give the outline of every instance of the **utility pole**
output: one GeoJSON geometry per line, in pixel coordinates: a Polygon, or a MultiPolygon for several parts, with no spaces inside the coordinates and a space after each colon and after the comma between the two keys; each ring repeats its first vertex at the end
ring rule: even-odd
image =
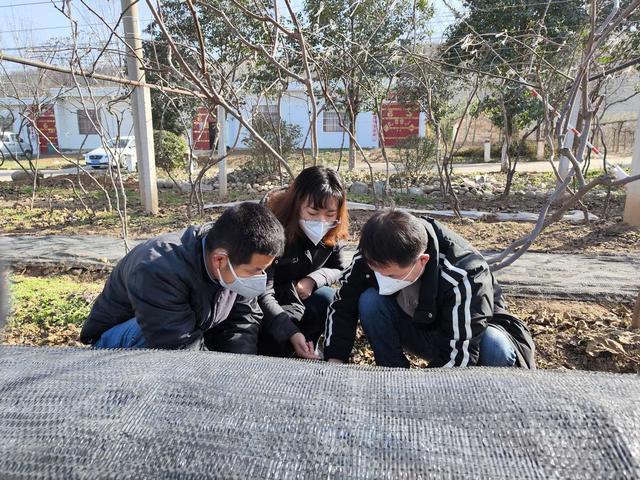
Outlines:
{"type": "MultiPolygon", "coordinates": [[[[640,180],[626,184],[626,198],[624,214],[623,218],[624,222],[632,226],[640,226],[640,180]]],[[[640,113],[639,111],[635,133],[633,156],[631,171],[631,176],[640,175],[640,113]]],[[[637,309],[640,308],[640,295],[637,304],[637,309]]],[[[636,312],[639,317],[640,313],[636,312]]]]}
{"type": "MultiPolygon", "coordinates": [[[[145,211],[154,215],[158,213],[158,198],[151,109],[150,90],[146,87],[134,87],[132,95],[132,107],[139,178],[139,187],[142,204],[145,211]]],[[[138,10],[138,2],[134,0],[121,0],[125,38],[127,46],[127,76],[129,80],[146,83],[145,74],[142,63],[143,53],[138,10]]]]}
{"type": "MultiPolygon", "coordinates": [[[[218,104],[216,113],[218,129],[218,154],[219,158],[224,158],[227,152],[226,149],[226,112],[223,106],[219,105],[218,104]]],[[[219,168],[219,195],[221,200],[225,200],[227,197],[227,173],[226,169],[227,165],[226,159],[222,159],[218,164],[219,168]]]]}

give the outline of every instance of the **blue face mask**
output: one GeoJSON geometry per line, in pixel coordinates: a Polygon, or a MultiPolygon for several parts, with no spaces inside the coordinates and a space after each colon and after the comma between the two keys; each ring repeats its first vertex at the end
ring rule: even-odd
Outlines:
{"type": "Polygon", "coordinates": [[[230,261],[228,261],[229,268],[234,278],[234,281],[230,283],[225,282],[219,269],[218,270],[219,282],[223,287],[248,299],[256,297],[262,294],[266,291],[266,287],[267,277],[266,273],[255,275],[248,277],[238,277],[234,270],[230,261]]]}

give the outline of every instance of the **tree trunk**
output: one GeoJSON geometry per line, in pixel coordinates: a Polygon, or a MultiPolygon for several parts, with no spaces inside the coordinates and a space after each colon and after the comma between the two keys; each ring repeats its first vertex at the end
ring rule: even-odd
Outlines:
{"type": "Polygon", "coordinates": [[[350,171],[356,169],[356,149],[355,145],[356,131],[356,125],[357,113],[354,112],[353,116],[350,117],[349,130],[351,134],[349,141],[349,161],[348,170],[350,171]]]}
{"type": "Polygon", "coordinates": [[[634,310],[632,315],[631,328],[636,329],[640,329],[640,291],[636,300],[634,310]]]}
{"type": "Polygon", "coordinates": [[[509,172],[509,152],[510,140],[509,136],[505,133],[503,140],[501,155],[501,173],[505,173],[509,172]]]}
{"type": "Polygon", "coordinates": [[[504,95],[501,98],[501,107],[503,119],[504,126],[503,127],[503,141],[501,155],[501,173],[508,173],[510,165],[509,156],[509,147],[510,147],[513,130],[512,126],[510,122],[510,118],[504,100],[504,95]]]}

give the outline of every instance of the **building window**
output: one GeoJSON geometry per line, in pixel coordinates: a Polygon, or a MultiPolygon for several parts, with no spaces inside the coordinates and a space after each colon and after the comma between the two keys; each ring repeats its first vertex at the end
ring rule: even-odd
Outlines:
{"type": "Polygon", "coordinates": [[[339,117],[338,113],[333,110],[325,110],[323,113],[323,132],[342,132],[343,130],[340,124],[340,117],[341,117],[344,123],[345,114],[341,112],[339,117]]]}
{"type": "Polygon", "coordinates": [[[254,116],[253,123],[255,127],[262,123],[264,125],[268,128],[276,128],[280,121],[280,116],[277,105],[258,105],[254,116]]]}
{"type": "Polygon", "coordinates": [[[98,134],[97,126],[99,123],[99,119],[98,114],[96,110],[87,110],[83,109],[77,111],[78,126],[79,134],[84,135],[98,134]]]}

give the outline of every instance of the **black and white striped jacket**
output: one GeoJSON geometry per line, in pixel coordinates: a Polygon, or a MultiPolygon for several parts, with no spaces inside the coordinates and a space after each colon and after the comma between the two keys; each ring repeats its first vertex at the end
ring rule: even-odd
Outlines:
{"type": "MultiPolygon", "coordinates": [[[[500,288],[482,255],[463,238],[433,219],[424,217],[423,221],[429,237],[429,242],[426,252],[431,255],[421,279],[419,303],[412,320],[416,326],[429,332],[428,338],[433,344],[434,358],[430,359],[429,367],[473,366],[478,363],[480,341],[489,323],[493,323],[494,316],[499,317],[498,326],[508,333],[519,353],[518,364],[531,367],[533,362],[533,350],[529,359],[522,358],[523,345],[518,345],[521,336],[525,337],[526,348],[533,349],[533,343],[524,324],[506,312],[500,288]],[[517,331],[515,336],[510,333],[512,324],[517,331]]],[[[359,314],[358,301],[361,294],[370,287],[378,288],[375,276],[358,250],[351,264],[341,276],[341,286],[329,309],[325,331],[324,357],[347,361],[353,347],[359,314]]]]}

